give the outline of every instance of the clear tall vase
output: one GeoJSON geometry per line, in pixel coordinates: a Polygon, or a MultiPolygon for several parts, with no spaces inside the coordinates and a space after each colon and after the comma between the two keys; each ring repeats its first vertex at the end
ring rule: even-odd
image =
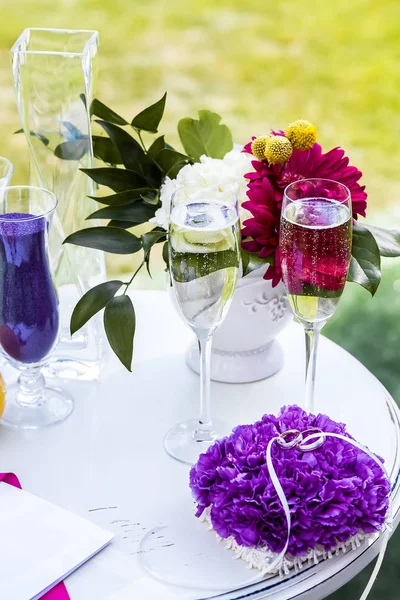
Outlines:
{"type": "Polygon", "coordinates": [[[61,302],[62,330],[61,340],[54,358],[50,365],[50,374],[65,377],[91,379],[98,375],[103,346],[101,321],[95,319],[83,330],[71,337],[69,333],[69,323],[73,307],[85,291],[105,279],[104,255],[99,251],[61,243],[66,236],[79,229],[98,224],[93,221],[85,221],[86,217],[96,209],[96,202],[87,196],[95,196],[94,183],[80,169],[93,167],[93,156],[90,121],[90,107],[93,97],[97,70],[98,32],[92,31],[45,29],[25,29],[11,50],[13,74],[20,117],[30,152],[30,168],[31,185],[43,187],[55,193],[58,199],[58,207],[52,236],[50,240],[50,253],[61,302]]]}

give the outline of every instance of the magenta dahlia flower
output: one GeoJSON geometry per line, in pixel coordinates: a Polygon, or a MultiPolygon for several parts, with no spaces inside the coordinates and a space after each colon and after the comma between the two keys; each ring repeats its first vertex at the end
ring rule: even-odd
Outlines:
{"type": "MultiPolygon", "coordinates": [[[[351,195],[354,219],[359,215],[366,217],[367,199],[365,187],[357,183],[362,176],[362,172],[354,166],[350,166],[344,150],[338,147],[324,154],[320,145],[316,142],[310,150],[294,150],[290,159],[283,165],[269,165],[265,162],[255,160],[252,164],[255,170],[244,176],[249,179],[247,195],[249,200],[242,204],[253,216],[244,222],[242,234],[245,239],[242,243],[243,248],[251,252],[258,254],[260,258],[269,258],[271,264],[263,278],[272,280],[272,285],[276,286],[281,280],[281,272],[279,250],[279,234],[280,218],[284,189],[291,183],[300,179],[315,178],[323,178],[337,181],[345,185],[349,188],[351,195]]],[[[251,153],[251,141],[244,148],[244,152],[251,153]]],[[[273,135],[283,135],[283,132],[272,132],[273,135]]]]}

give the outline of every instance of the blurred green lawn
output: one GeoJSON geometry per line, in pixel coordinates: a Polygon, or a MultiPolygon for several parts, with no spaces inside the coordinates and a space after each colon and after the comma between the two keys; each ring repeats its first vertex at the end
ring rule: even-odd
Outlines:
{"type": "MultiPolygon", "coordinates": [[[[167,90],[169,95],[163,131],[173,143],[177,143],[176,122],[183,116],[195,116],[198,109],[208,108],[220,113],[233,132],[236,141],[244,143],[254,134],[262,134],[272,127],[278,128],[297,118],[307,118],[317,125],[321,142],[326,150],[339,144],[345,147],[353,163],[363,170],[369,196],[369,221],[400,228],[400,187],[398,174],[400,165],[400,45],[398,41],[400,4],[392,0],[336,0],[327,4],[317,0],[198,0],[193,3],[182,0],[129,0],[36,0],[1,0],[0,8],[0,154],[8,157],[16,166],[15,183],[25,183],[28,178],[28,156],[24,137],[11,135],[20,125],[15,105],[8,51],[25,26],[98,29],[101,41],[98,97],[129,118],[167,90]]],[[[326,334],[360,358],[400,400],[399,354],[400,320],[400,277],[399,262],[385,263],[384,282],[373,302],[365,291],[349,286],[335,317],[326,328],[326,334]]],[[[392,544],[381,575],[371,595],[371,600],[396,600],[399,596],[400,575],[397,567],[400,539],[399,533],[392,544]]],[[[356,600],[362,583],[358,578],[334,596],[335,600],[356,600]]],[[[148,287],[164,285],[160,262],[154,282],[144,278],[137,284],[148,287]]],[[[122,263],[109,259],[109,270],[133,270],[134,260],[122,263]]]]}

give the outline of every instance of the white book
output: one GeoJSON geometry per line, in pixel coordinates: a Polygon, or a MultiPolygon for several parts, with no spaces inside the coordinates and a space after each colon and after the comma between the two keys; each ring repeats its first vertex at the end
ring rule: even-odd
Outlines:
{"type": "Polygon", "coordinates": [[[40,498],[3,482],[0,486],[0,600],[36,600],[110,543],[114,534],[70,512],[40,498]]]}

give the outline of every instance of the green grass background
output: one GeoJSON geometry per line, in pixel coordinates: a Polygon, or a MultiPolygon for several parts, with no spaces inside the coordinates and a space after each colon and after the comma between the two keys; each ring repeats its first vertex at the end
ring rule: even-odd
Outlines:
{"type": "MultiPolygon", "coordinates": [[[[297,118],[307,118],[317,124],[320,141],[326,150],[339,144],[345,147],[351,159],[365,174],[363,179],[369,193],[369,222],[400,228],[400,99],[399,40],[400,4],[393,0],[337,0],[328,3],[317,0],[169,0],[124,0],[0,0],[0,154],[8,157],[16,166],[14,183],[25,183],[28,179],[28,155],[24,137],[11,135],[19,126],[14,96],[8,50],[25,27],[55,27],[99,30],[101,43],[98,97],[128,118],[168,91],[169,95],[163,129],[172,143],[177,144],[176,122],[183,116],[195,116],[198,109],[208,108],[220,113],[233,132],[235,140],[244,143],[254,134],[262,134],[272,127],[278,128],[297,118]]],[[[373,301],[365,291],[349,286],[335,316],[324,332],[360,359],[400,401],[399,350],[400,322],[400,273],[398,260],[384,263],[384,280],[373,301]]],[[[400,598],[400,574],[399,568],[400,534],[396,534],[390,546],[384,567],[371,595],[371,600],[395,600],[400,598]]],[[[336,600],[355,600],[359,596],[366,573],[332,596],[336,600]]],[[[109,271],[133,271],[135,259],[108,260],[109,271]]],[[[144,287],[164,285],[160,261],[155,261],[156,276],[152,282],[144,277],[136,284],[144,287]]]]}

